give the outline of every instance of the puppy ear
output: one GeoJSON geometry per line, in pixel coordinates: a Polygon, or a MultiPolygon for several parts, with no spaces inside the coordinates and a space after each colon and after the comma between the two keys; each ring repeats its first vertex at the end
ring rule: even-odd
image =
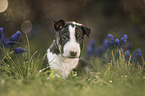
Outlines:
{"type": "Polygon", "coordinates": [[[64,26],[65,25],[65,21],[63,20],[55,20],[53,21],[54,25],[54,29],[57,31],[61,30],[64,26]]]}
{"type": "Polygon", "coordinates": [[[84,26],[82,26],[82,29],[84,36],[86,33],[87,37],[89,37],[90,33],[90,28],[88,28],[84,26]]]}

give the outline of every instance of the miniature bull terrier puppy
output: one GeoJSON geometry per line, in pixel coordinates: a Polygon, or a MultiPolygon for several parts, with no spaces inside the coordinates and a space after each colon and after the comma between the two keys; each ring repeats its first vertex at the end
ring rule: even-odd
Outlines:
{"type": "Polygon", "coordinates": [[[55,39],[54,39],[52,44],[48,50],[47,51],[47,56],[50,67],[50,69],[54,70],[55,75],[60,75],[65,79],[67,78],[70,73],[78,64],[82,48],[83,48],[83,44],[84,36],[85,34],[88,38],[90,34],[90,29],[83,25],[75,22],[66,22],[63,20],[57,20],[53,22],[54,24],[54,28],[56,32],[55,39]]]}

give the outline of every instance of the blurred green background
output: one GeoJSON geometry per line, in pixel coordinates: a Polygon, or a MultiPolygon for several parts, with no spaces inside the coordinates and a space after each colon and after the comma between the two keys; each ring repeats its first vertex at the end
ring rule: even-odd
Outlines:
{"type": "MultiPolygon", "coordinates": [[[[29,34],[31,46],[32,49],[37,50],[43,54],[44,54],[54,38],[55,34],[52,21],[55,19],[62,19],[66,21],[75,21],[83,24],[91,28],[91,35],[89,39],[87,37],[85,40],[84,46],[84,50],[86,49],[89,42],[89,40],[94,39],[96,40],[97,45],[96,47],[101,45],[109,33],[118,38],[122,37],[124,34],[128,35],[128,50],[133,51],[137,48],[141,48],[142,52],[145,54],[145,20],[145,0],[0,0],[1,4],[1,5],[5,5],[2,2],[4,1],[8,1],[8,7],[5,11],[0,13],[0,27],[4,27],[4,32],[7,37],[9,37],[17,31],[19,30],[22,31],[22,26],[25,21],[29,21],[30,25],[32,24],[32,29],[30,33],[29,34]]],[[[22,41],[26,41],[25,40],[24,36],[21,37],[22,41]]],[[[30,28],[29,23],[28,26],[26,24],[26,28],[30,28]]],[[[23,43],[20,44],[23,46],[23,43]]]]}

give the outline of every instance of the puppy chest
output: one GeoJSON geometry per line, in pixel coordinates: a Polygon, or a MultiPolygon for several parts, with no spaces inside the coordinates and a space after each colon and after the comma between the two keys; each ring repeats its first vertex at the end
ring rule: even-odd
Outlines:
{"type": "Polygon", "coordinates": [[[77,64],[78,64],[78,60],[80,59],[77,58],[75,59],[71,59],[65,58],[66,59],[62,58],[58,57],[60,56],[56,56],[50,63],[50,67],[56,71],[59,72],[70,73],[71,70],[75,68],[76,68],[77,64]]]}

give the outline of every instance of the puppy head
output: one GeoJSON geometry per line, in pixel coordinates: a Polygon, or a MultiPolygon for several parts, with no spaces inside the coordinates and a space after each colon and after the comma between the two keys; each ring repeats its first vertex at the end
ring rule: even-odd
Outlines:
{"type": "Polygon", "coordinates": [[[85,34],[88,38],[90,34],[90,29],[81,24],[74,22],[66,22],[63,20],[55,20],[54,23],[54,28],[56,32],[56,42],[60,52],[62,55],[63,56],[67,58],[76,58],[80,57],[80,55],[83,45],[84,36],[85,34]]]}

